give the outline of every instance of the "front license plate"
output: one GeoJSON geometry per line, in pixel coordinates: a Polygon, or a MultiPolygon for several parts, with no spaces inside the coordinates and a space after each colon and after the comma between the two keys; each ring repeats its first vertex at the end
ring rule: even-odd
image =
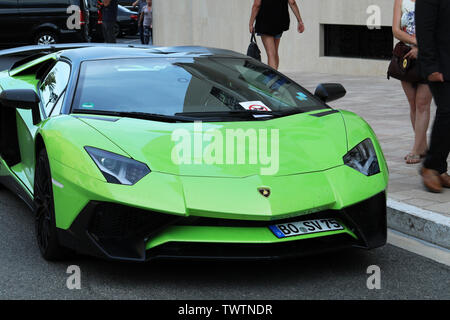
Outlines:
{"type": "Polygon", "coordinates": [[[283,238],[301,235],[339,230],[343,230],[344,228],[339,222],[334,219],[318,219],[314,220],[302,221],[275,225],[269,227],[276,237],[283,238]]]}

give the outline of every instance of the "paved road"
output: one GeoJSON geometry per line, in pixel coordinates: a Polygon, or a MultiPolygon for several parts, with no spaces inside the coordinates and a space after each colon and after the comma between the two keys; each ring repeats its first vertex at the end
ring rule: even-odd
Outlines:
{"type": "Polygon", "coordinates": [[[205,262],[169,261],[147,264],[112,263],[88,257],[79,256],[65,263],[48,263],[41,258],[34,237],[34,223],[32,214],[23,203],[7,190],[0,190],[0,241],[2,248],[0,259],[0,299],[219,299],[450,299],[450,267],[435,262],[391,245],[372,251],[350,250],[336,253],[293,260],[258,263],[205,262]],[[81,269],[81,290],[69,290],[66,286],[67,277],[66,270],[69,265],[78,265],[81,269]],[[378,265],[381,269],[381,290],[368,290],[366,284],[368,276],[365,271],[371,265],[378,265]]]}

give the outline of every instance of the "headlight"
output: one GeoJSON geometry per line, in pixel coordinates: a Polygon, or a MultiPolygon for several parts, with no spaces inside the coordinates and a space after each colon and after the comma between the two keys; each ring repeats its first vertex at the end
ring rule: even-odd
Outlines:
{"type": "Polygon", "coordinates": [[[380,172],[380,168],[374,147],[371,139],[366,139],[351,150],[343,158],[345,165],[353,168],[358,171],[367,176],[371,176],[376,174],[380,172]]]}
{"type": "Polygon", "coordinates": [[[91,147],[86,146],[85,149],[91,157],[109,183],[127,185],[134,185],[151,171],[146,164],[137,161],[114,153],[91,147]]]}

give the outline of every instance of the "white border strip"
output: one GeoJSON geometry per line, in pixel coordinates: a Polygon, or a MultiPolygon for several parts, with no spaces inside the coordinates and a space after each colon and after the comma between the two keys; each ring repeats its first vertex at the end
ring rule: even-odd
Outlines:
{"type": "Polygon", "coordinates": [[[438,224],[450,227],[450,218],[442,214],[437,213],[423,209],[407,204],[393,200],[388,198],[387,202],[387,206],[395,210],[403,212],[438,224]]]}

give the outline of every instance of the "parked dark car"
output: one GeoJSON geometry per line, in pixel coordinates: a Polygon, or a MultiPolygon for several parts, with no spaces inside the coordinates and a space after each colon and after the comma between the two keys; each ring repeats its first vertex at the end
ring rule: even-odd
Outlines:
{"type": "Polygon", "coordinates": [[[138,31],[138,21],[139,17],[137,13],[130,10],[124,7],[119,5],[118,16],[118,29],[116,29],[116,36],[127,35],[136,35],[138,31]]]}
{"type": "Polygon", "coordinates": [[[119,5],[121,5],[126,8],[132,11],[136,12],[138,11],[138,7],[133,7],[133,4],[137,1],[135,0],[119,0],[119,5]]]}
{"type": "Polygon", "coordinates": [[[9,47],[24,44],[51,44],[67,42],[84,42],[89,41],[89,21],[88,0],[2,0],[0,2],[0,43],[2,47],[8,46],[9,47]],[[77,5],[80,9],[80,28],[69,28],[69,22],[74,12],[68,10],[71,5],[77,5]]]}
{"type": "MultiPolygon", "coordinates": [[[[120,5],[118,7],[118,15],[117,22],[115,26],[115,33],[116,37],[120,37],[124,35],[136,35],[138,31],[138,14],[120,5]]],[[[97,0],[89,0],[90,27],[90,33],[93,41],[98,42],[103,42],[102,23],[102,17],[100,12],[97,6],[97,0]]]]}
{"type": "Polygon", "coordinates": [[[119,0],[118,3],[119,1],[119,5],[126,6],[132,6],[133,4],[136,0],[119,0]]]}

